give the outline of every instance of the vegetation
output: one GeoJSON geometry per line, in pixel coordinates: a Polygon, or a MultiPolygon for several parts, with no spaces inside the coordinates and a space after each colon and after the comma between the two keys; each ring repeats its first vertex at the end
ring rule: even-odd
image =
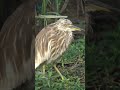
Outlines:
{"type": "Polygon", "coordinates": [[[58,73],[56,72],[51,64],[46,67],[46,72],[45,77],[40,70],[40,69],[37,70],[35,76],[35,89],[38,90],[84,90],[84,77],[85,73],[84,68],[85,70],[84,61],[84,56],[85,42],[84,38],[80,38],[82,39],[75,40],[70,47],[64,54],[61,58],[61,60],[57,65],[58,68],[59,66],[59,69],[63,75],[64,75],[66,79],[65,80],[61,80],[61,79],[58,73]]]}
{"type": "MultiPolygon", "coordinates": [[[[52,64],[46,65],[46,71],[45,75],[43,75],[41,69],[43,68],[39,68],[36,70],[35,79],[35,90],[84,90],[85,78],[85,63],[84,58],[85,42],[85,38],[83,37],[73,41],[72,45],[70,45],[69,49],[64,53],[60,59],[60,62],[57,63],[57,66],[65,78],[65,80],[61,80],[61,78],[58,73],[54,69],[52,64]]],[[[43,0],[41,7],[40,7],[39,3],[38,5],[36,9],[37,9],[37,13],[41,12],[41,14],[45,15],[49,14],[53,15],[57,15],[61,14],[61,11],[62,5],[64,2],[64,0],[43,0]],[[47,8],[48,7],[50,8],[47,8]]],[[[42,25],[41,27],[46,26],[46,23],[50,23],[53,22],[53,19],[46,20],[44,17],[44,24],[43,24],[43,20],[40,19],[38,23],[38,25],[42,25]]],[[[79,22],[78,27],[80,24],[79,22]]]]}
{"type": "MultiPolygon", "coordinates": [[[[95,28],[94,29],[99,31],[96,32],[100,32],[97,35],[97,40],[94,40],[90,42],[87,42],[86,47],[86,65],[86,86],[93,89],[93,88],[97,88],[97,90],[104,90],[102,89],[109,90],[118,90],[120,87],[120,72],[119,74],[120,66],[120,34],[120,23],[115,25],[115,28],[111,28],[112,24],[108,24],[107,26],[107,23],[103,26],[96,24],[95,28]],[[100,29],[101,28],[103,29],[100,29]]],[[[105,22],[104,20],[103,23],[105,22]]]]}

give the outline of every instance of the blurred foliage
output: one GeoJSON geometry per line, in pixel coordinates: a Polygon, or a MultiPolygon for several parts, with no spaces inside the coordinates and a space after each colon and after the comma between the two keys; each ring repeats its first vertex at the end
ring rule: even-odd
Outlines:
{"type": "Polygon", "coordinates": [[[107,4],[116,8],[119,8],[120,10],[120,0],[116,0],[114,3],[114,0],[98,0],[100,1],[107,4]]]}
{"type": "MultiPolygon", "coordinates": [[[[60,12],[60,6],[61,8],[62,1],[65,1],[63,0],[42,0],[38,1],[38,3],[36,5],[36,10],[37,14],[48,15],[60,15],[59,12],[60,14],[59,10],[60,12]],[[50,10],[51,7],[53,10],[50,10]]],[[[50,24],[48,23],[52,21],[51,20],[50,18],[49,20],[45,18],[43,19],[36,20],[36,24],[37,23],[41,24],[41,26],[46,26],[48,24],[50,24]]]]}
{"type": "Polygon", "coordinates": [[[96,32],[92,35],[96,34],[96,35],[92,41],[88,43],[87,41],[86,46],[86,53],[85,51],[86,59],[86,86],[93,88],[97,88],[99,90],[116,90],[120,89],[120,72],[119,74],[120,66],[120,33],[120,21],[119,24],[116,24],[115,28],[110,28],[113,22],[111,20],[111,24],[106,23],[106,25],[104,22],[106,21],[102,21],[104,24],[105,25],[101,25],[97,23],[96,24],[94,28],[97,32],[97,34],[96,32]],[[96,38],[97,36],[97,40],[96,38]]]}
{"type": "Polygon", "coordinates": [[[45,14],[55,14],[58,15],[60,13],[59,11],[60,11],[60,7],[61,7],[62,3],[64,0],[41,0],[41,1],[38,1],[37,5],[36,5],[36,11],[37,11],[37,13],[39,13],[45,15],[45,14]],[[51,7],[53,10],[50,10],[51,7]],[[54,10],[54,11],[53,10],[54,10]]]}

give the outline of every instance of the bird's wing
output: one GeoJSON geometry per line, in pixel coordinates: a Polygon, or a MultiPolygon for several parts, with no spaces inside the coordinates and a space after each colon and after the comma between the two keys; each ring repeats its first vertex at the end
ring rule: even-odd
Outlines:
{"type": "Polygon", "coordinates": [[[0,33],[0,88],[6,88],[6,90],[7,90],[8,87],[12,88],[17,86],[24,82],[25,80],[30,78],[31,77],[33,72],[32,71],[34,67],[34,56],[32,61],[31,50],[31,45],[33,38],[34,30],[32,30],[32,28],[34,24],[34,2],[32,1],[28,2],[26,2],[24,3],[16,9],[16,11],[10,16],[8,18],[4,24],[0,33]]]}

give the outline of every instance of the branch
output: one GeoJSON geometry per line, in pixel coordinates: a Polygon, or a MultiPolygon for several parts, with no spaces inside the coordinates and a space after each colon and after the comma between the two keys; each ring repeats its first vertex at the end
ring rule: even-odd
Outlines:
{"type": "Polygon", "coordinates": [[[65,1],[60,11],[61,14],[66,8],[69,2],[69,0],[65,0],[65,1]]]}

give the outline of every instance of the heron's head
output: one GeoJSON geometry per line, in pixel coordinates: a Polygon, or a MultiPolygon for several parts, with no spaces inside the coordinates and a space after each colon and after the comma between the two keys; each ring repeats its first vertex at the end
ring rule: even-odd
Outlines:
{"type": "Polygon", "coordinates": [[[78,31],[76,30],[80,31],[80,28],[76,26],[74,26],[70,20],[66,19],[59,19],[56,23],[58,29],[62,31],[68,31],[72,32],[73,31],[78,31]]]}

